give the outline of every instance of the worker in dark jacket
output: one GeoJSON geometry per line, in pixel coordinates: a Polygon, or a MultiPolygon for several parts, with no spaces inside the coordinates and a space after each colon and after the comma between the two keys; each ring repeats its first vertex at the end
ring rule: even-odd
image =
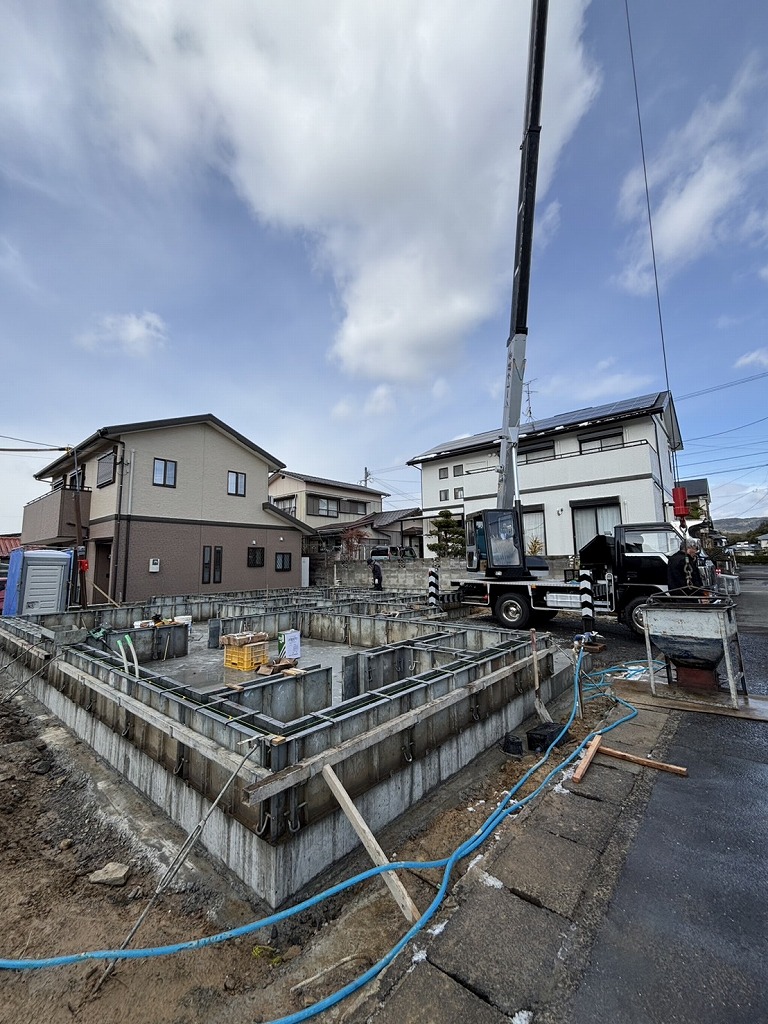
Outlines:
{"type": "Polygon", "coordinates": [[[698,544],[690,539],[685,541],[681,549],[669,558],[668,565],[668,588],[671,596],[701,596],[703,583],[698,564],[698,544]]]}
{"type": "Polygon", "coordinates": [[[380,564],[372,559],[368,559],[367,563],[371,569],[373,581],[373,590],[382,591],[383,576],[380,564]]]}

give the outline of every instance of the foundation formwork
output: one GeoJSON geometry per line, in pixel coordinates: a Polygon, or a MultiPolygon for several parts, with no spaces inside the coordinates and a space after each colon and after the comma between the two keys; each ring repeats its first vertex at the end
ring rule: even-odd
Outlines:
{"type": "MultiPolygon", "coordinates": [[[[528,636],[498,629],[437,622],[390,614],[365,615],[336,601],[331,608],[286,607],[285,594],[261,612],[245,604],[216,606],[221,627],[276,633],[280,629],[299,628],[305,637],[368,647],[343,658],[343,701],[333,705],[331,673],[322,667],[280,675],[247,677],[235,688],[214,682],[194,689],[142,666],[130,669],[108,649],[97,649],[82,618],[43,623],[16,619],[0,621],[0,638],[7,675],[22,682],[65,724],[184,829],[191,832],[218,799],[201,838],[203,845],[273,907],[278,907],[359,842],[322,776],[323,766],[331,765],[373,831],[378,831],[533,713],[533,654],[528,636]]],[[[542,697],[547,702],[571,683],[571,663],[555,664],[555,650],[545,634],[536,646],[542,697]]],[[[346,596],[346,605],[360,605],[356,595],[346,596]]]]}

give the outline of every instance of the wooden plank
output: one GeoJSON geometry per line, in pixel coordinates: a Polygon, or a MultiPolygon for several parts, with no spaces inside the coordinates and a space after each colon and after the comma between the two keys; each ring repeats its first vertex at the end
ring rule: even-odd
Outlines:
{"type": "MultiPolygon", "coordinates": [[[[330,765],[324,765],[322,772],[323,776],[375,865],[382,866],[390,862],[336,774],[330,765]]],[[[420,919],[421,915],[402,882],[393,871],[381,873],[381,879],[385,883],[406,919],[411,925],[420,919]]]]}
{"type": "Polygon", "coordinates": [[[729,704],[715,702],[718,697],[728,696],[719,692],[707,702],[700,697],[693,697],[689,700],[670,696],[654,696],[647,692],[638,691],[637,684],[630,684],[622,680],[614,680],[610,683],[614,692],[635,706],[657,711],[678,710],[709,714],[716,714],[756,721],[768,721],[768,700],[765,696],[750,694],[746,698],[742,693],[738,694],[739,700],[743,702],[736,710],[729,704]]]}
{"type": "Polygon", "coordinates": [[[631,754],[627,752],[601,746],[599,753],[617,759],[683,776],[687,776],[688,772],[687,768],[654,760],[646,757],[631,754]]]}
{"type": "Polygon", "coordinates": [[[602,737],[599,735],[594,737],[587,746],[584,755],[574,773],[572,779],[572,783],[580,783],[599,748],[601,743],[602,737]]]}

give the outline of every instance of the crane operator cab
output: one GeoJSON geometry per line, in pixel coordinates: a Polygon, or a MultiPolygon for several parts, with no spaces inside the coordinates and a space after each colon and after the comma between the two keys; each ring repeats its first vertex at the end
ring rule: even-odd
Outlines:
{"type": "Polygon", "coordinates": [[[533,578],[527,568],[518,516],[515,509],[498,509],[468,514],[466,518],[466,562],[468,571],[483,572],[488,578],[517,579],[533,578]]]}

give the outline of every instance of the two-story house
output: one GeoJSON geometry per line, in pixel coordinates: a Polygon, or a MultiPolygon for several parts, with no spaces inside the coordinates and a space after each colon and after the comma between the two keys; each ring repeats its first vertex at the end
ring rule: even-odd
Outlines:
{"type": "Polygon", "coordinates": [[[282,468],[270,475],[269,482],[269,498],[275,507],[288,513],[312,528],[321,547],[332,547],[340,545],[344,530],[365,517],[381,513],[383,499],[388,494],[360,484],[349,483],[298,473],[282,468]]]}
{"type": "MultiPolygon", "coordinates": [[[[674,473],[672,453],[683,447],[671,393],[666,391],[579,410],[521,425],[518,450],[519,483],[526,548],[554,556],[573,555],[597,533],[610,533],[620,522],[659,522],[671,519],[674,473]]],[[[408,464],[420,467],[422,476],[422,506],[425,518],[425,543],[430,519],[446,508],[456,517],[486,508],[496,507],[501,433],[499,429],[442,443],[411,459],[408,464]]]]}
{"type": "Polygon", "coordinates": [[[280,461],[210,413],[204,415],[104,426],[34,476],[51,482],[51,491],[24,507],[21,544],[65,548],[83,545],[88,563],[88,603],[141,601],[152,595],[199,594],[300,586],[302,538],[312,530],[268,501],[268,475],[284,467],[280,461]]]}

